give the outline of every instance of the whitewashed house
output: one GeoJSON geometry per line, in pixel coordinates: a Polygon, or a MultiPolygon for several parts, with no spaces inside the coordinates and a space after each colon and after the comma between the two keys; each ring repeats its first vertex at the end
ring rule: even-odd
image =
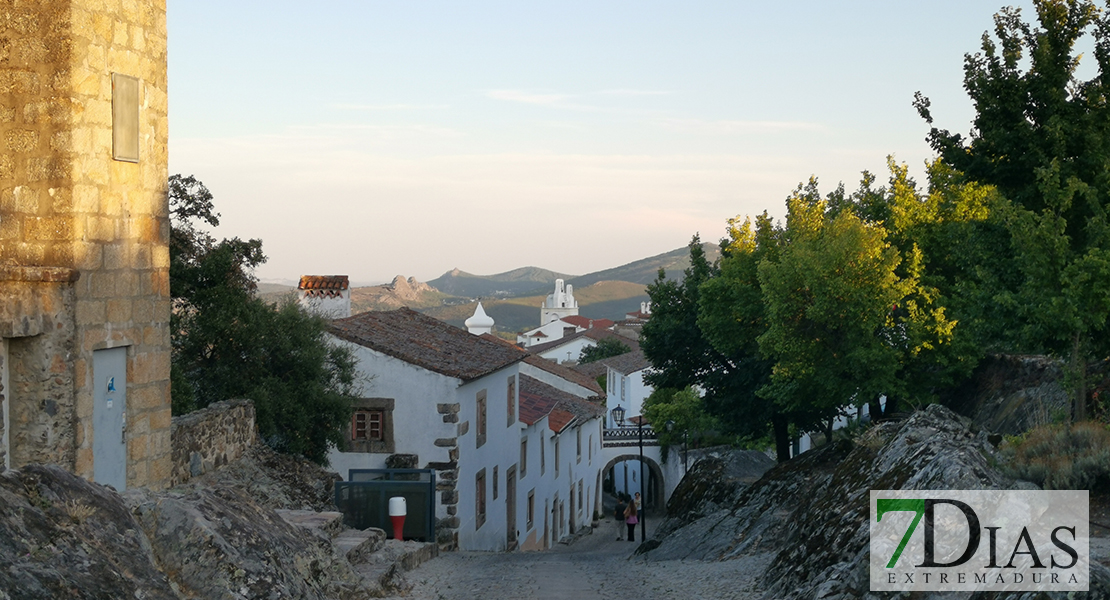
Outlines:
{"type": "Polygon", "coordinates": [[[349,469],[386,468],[386,458],[395,454],[416,455],[416,467],[436,469],[439,488],[436,506],[437,538],[442,546],[473,550],[503,550],[516,545],[515,502],[512,486],[518,459],[521,426],[517,418],[518,366],[525,356],[518,350],[487,340],[415,311],[405,308],[392,311],[368,312],[331,322],[330,333],[354,351],[360,373],[366,376],[345,447],[334,449],[328,457],[332,468],[346,480],[349,469]],[[497,493],[504,482],[506,494],[497,493]]]}
{"type": "Polygon", "coordinates": [[[332,319],[349,317],[351,313],[351,301],[349,280],[347,275],[334,275],[330,276],[303,276],[299,279],[297,298],[299,305],[308,311],[332,319]]]}
{"type": "Polygon", "coordinates": [[[612,422],[612,410],[619,405],[625,412],[626,426],[642,414],[644,400],[653,392],[653,388],[644,382],[643,376],[651,364],[638,348],[630,352],[601,360],[606,367],[606,375],[607,397],[606,410],[609,427],[617,427],[618,423],[612,422]]]}
{"type": "Polygon", "coordinates": [[[520,439],[520,487],[526,498],[525,524],[520,537],[522,550],[539,550],[552,547],[559,539],[575,533],[580,527],[590,527],[595,513],[601,514],[601,470],[604,465],[601,453],[603,414],[602,406],[522,374],[520,394],[520,420],[524,426],[520,439]]]}
{"type": "Polygon", "coordinates": [[[581,355],[585,348],[597,345],[599,341],[610,338],[615,339],[633,350],[639,349],[639,343],[634,339],[628,338],[608,329],[597,328],[579,331],[556,340],[525,347],[529,352],[550,360],[560,363],[570,362],[575,363],[581,359],[581,355]]]}
{"type": "MultiPolygon", "coordinates": [[[[394,311],[370,312],[331,322],[330,333],[354,351],[360,373],[366,376],[344,447],[334,449],[329,456],[331,467],[346,480],[349,469],[386,468],[387,458],[394,455],[416,455],[415,467],[436,469],[439,485],[436,502],[437,538],[442,548],[491,551],[547,548],[591,518],[599,497],[602,411],[599,386],[579,374],[557,372],[558,365],[530,365],[527,361],[541,361],[516,347],[489,334],[477,336],[404,307],[394,311]]],[[[476,329],[491,325],[482,320],[476,329]]]]}

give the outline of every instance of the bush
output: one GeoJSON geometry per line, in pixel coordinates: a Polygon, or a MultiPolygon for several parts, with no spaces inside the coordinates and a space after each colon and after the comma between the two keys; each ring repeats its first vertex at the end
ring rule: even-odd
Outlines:
{"type": "Polygon", "coordinates": [[[1009,475],[1035,483],[1045,489],[1089,490],[1110,484],[1110,432],[1105,425],[1093,422],[1082,422],[1077,424],[1047,425],[1032,429],[1020,438],[1015,439],[1013,445],[1006,450],[1011,459],[1007,469],[1009,475]]]}

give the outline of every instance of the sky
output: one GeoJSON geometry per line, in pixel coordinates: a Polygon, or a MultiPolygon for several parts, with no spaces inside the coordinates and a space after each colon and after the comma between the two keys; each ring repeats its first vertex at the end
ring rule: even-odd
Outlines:
{"type": "Polygon", "coordinates": [[[269,260],[255,272],[264,281],[295,280],[302,274],[347,274],[356,285],[386,282],[399,274],[426,282],[453,268],[483,276],[531,265],[577,276],[683,247],[696,232],[707,242],[723,237],[728,218],[763,213],[782,217],[785,199],[798,184],[816,175],[825,193],[841,182],[854,190],[864,169],[886,178],[886,157],[891,154],[924,184],[927,127],[911,104],[917,90],[930,97],[937,126],[966,133],[975,112],[962,88],[964,54],[976,51],[1002,4],[999,0],[738,2],[734,1],[399,1],[169,0],[167,17],[169,41],[170,173],[193,174],[210,188],[222,218],[217,237],[261,238],[269,260]]]}

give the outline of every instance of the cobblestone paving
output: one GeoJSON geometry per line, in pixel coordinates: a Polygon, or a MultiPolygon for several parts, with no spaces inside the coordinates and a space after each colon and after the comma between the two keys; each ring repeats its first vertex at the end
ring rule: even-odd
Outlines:
{"type": "Polygon", "coordinates": [[[411,600],[529,599],[618,600],[666,600],[733,599],[753,600],[759,596],[751,583],[767,566],[771,556],[766,555],[721,562],[672,561],[648,562],[630,556],[637,544],[616,540],[613,521],[605,520],[592,534],[581,537],[572,544],[559,546],[547,552],[482,553],[476,552],[444,553],[409,573],[407,577],[414,587],[405,597],[411,600]]]}

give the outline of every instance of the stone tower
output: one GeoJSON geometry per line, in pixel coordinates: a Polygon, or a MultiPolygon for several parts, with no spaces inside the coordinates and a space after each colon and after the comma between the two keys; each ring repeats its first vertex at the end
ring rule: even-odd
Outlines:
{"type": "Polygon", "coordinates": [[[164,0],[0,0],[0,227],[0,466],[14,468],[30,463],[54,462],[90,479],[117,487],[165,486],[170,478],[170,296],[168,271],[166,22],[164,0]]]}

